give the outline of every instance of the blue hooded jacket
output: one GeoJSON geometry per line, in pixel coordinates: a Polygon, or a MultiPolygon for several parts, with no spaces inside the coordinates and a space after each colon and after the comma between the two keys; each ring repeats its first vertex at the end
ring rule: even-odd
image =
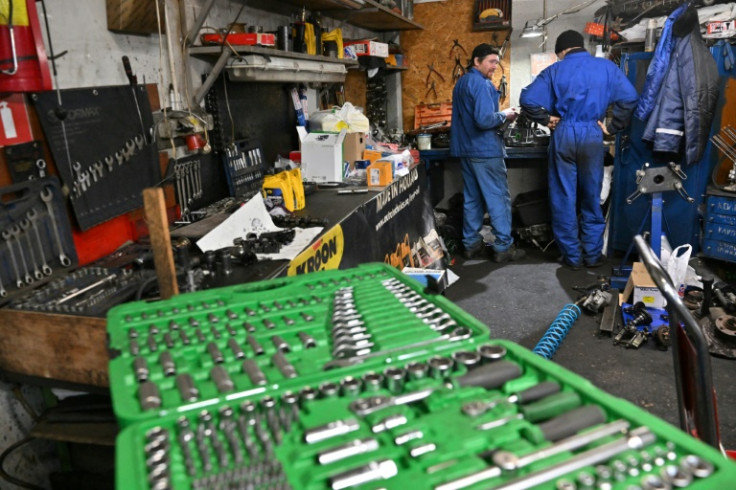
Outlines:
{"type": "Polygon", "coordinates": [[[659,92],[670,62],[671,54],[675,45],[675,41],[672,36],[672,24],[687,10],[687,3],[679,7],[669,15],[665,22],[659,41],[657,45],[651,62],[648,68],[646,77],[639,101],[634,113],[635,117],[643,121],[648,117],[656,104],[657,97],[659,92]]]}
{"type": "Polygon", "coordinates": [[[468,72],[459,79],[453,91],[450,154],[455,157],[468,158],[482,158],[505,157],[505,147],[502,136],[497,133],[496,129],[501,129],[506,119],[504,114],[499,111],[499,93],[490,81],[475,68],[471,68],[468,72]]]}

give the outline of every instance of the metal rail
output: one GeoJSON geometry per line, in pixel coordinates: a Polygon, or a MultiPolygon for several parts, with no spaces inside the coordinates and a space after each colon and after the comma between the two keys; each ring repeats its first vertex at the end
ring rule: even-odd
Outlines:
{"type": "Polygon", "coordinates": [[[671,331],[672,349],[676,379],[680,425],[683,430],[716,448],[721,450],[718,428],[718,422],[716,410],[715,393],[713,389],[710,358],[707,341],[699,326],[680,298],[668,275],[650,247],[641,235],[635,235],[634,241],[640,256],[649,274],[667,300],[667,306],[671,331]]]}

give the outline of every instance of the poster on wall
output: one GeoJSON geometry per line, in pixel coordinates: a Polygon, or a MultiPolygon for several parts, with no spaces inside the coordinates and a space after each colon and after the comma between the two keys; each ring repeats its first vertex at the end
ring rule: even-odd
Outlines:
{"type": "Polygon", "coordinates": [[[434,216],[427,187],[427,179],[424,167],[420,165],[410,170],[408,175],[403,176],[327,231],[289,264],[288,275],[298,275],[323,270],[351,268],[366,262],[385,262],[399,269],[406,267],[440,268],[443,255],[441,242],[435,229],[434,216]]]}
{"type": "Polygon", "coordinates": [[[551,52],[547,52],[543,53],[534,53],[530,55],[531,79],[533,81],[539,73],[552,64],[558,60],[556,54],[551,52]]]}

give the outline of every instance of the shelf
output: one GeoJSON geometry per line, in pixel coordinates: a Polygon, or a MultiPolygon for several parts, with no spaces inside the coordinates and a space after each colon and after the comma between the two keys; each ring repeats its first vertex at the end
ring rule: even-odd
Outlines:
{"type": "MultiPolygon", "coordinates": [[[[200,58],[218,58],[206,79],[193,96],[193,101],[196,106],[202,101],[205,95],[221,72],[225,67],[228,61],[235,56],[230,48],[216,45],[214,46],[193,46],[189,48],[189,55],[200,58]]],[[[354,60],[334,58],[318,55],[312,55],[301,53],[257,46],[233,46],[239,55],[254,54],[294,59],[318,61],[325,63],[343,64],[348,68],[358,66],[358,61],[354,60]]]]}
{"type": "MultiPolygon", "coordinates": [[[[284,51],[272,48],[257,46],[232,46],[240,54],[259,54],[269,56],[276,56],[286,58],[308,60],[343,64],[349,67],[354,65],[358,66],[358,60],[342,59],[318,55],[312,55],[290,51],[284,51]]],[[[206,58],[219,57],[223,52],[222,46],[216,45],[211,46],[194,46],[189,49],[190,55],[202,58],[206,58]]],[[[234,56],[231,50],[226,46],[224,52],[230,56],[234,56]]]]}
{"type": "MultiPolygon", "coordinates": [[[[351,8],[337,0],[250,0],[245,2],[251,7],[282,14],[288,14],[288,10],[284,10],[285,5],[298,9],[305,8],[310,11],[318,11],[329,17],[344,21],[355,26],[375,31],[414,30],[420,30],[424,27],[388,9],[375,0],[363,0],[364,4],[363,8],[351,8]]],[[[350,0],[357,5],[360,1],[350,0]]]]}

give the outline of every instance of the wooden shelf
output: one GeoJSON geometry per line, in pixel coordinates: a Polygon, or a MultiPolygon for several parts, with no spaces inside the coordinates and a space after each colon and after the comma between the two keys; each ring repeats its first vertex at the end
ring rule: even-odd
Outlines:
{"type": "Polygon", "coordinates": [[[329,17],[344,21],[355,26],[375,31],[414,30],[423,29],[423,26],[388,9],[375,0],[364,0],[364,7],[355,9],[348,7],[337,0],[249,0],[245,3],[254,8],[282,14],[288,14],[290,10],[305,8],[310,11],[318,11],[329,17]]]}

